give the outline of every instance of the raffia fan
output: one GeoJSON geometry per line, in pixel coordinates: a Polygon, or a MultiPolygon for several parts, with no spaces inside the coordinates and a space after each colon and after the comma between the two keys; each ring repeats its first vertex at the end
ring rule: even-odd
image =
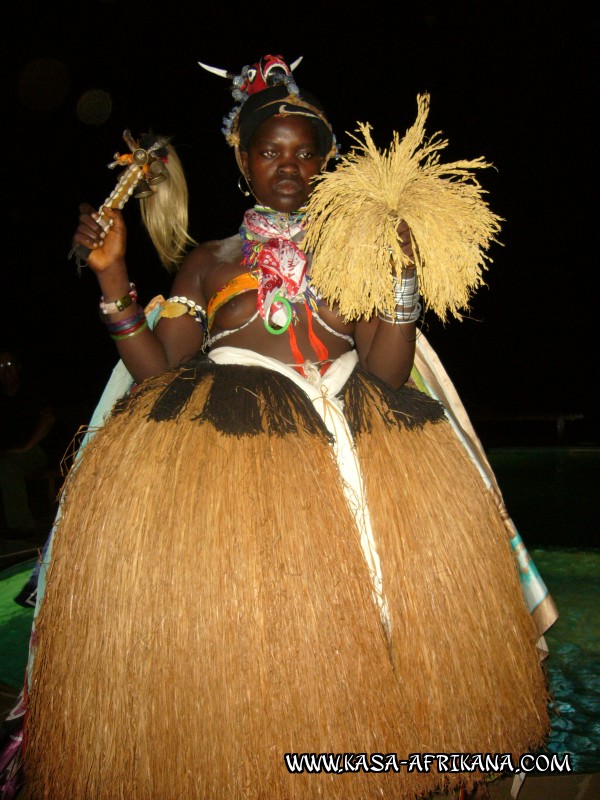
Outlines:
{"type": "Polygon", "coordinates": [[[405,220],[410,228],[421,292],[425,306],[445,321],[449,314],[460,319],[475,289],[484,283],[482,275],[490,259],[486,252],[500,229],[501,218],[493,213],[483,198],[485,192],[475,177],[474,170],[492,166],[482,158],[445,164],[440,162],[440,153],[448,144],[438,132],[426,140],[424,130],[429,108],[429,94],[417,96],[418,112],[416,121],[402,139],[395,133],[388,151],[379,151],[371,138],[371,125],[359,123],[358,133],[364,138],[352,137],[356,143],[349,155],[341,159],[335,171],[318,177],[308,204],[310,222],[304,247],[313,253],[311,281],[328,302],[338,302],[340,314],[347,320],[371,316],[378,308],[393,309],[392,270],[408,263],[401,250],[396,233],[400,220],[405,220]]]}

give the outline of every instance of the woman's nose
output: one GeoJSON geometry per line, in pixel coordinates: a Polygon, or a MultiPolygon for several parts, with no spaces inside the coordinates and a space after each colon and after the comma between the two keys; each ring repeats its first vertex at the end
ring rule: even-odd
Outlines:
{"type": "Polygon", "coordinates": [[[281,157],[278,167],[278,171],[288,174],[297,174],[298,170],[298,165],[295,159],[291,156],[285,156],[285,155],[281,157]]]}

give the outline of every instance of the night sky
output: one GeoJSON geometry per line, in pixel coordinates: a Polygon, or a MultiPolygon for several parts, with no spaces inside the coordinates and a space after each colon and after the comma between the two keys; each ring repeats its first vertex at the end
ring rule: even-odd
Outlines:
{"type": "MultiPolygon", "coordinates": [[[[199,69],[198,60],[235,71],[266,53],[281,53],[289,62],[302,55],[297,82],[321,98],[345,152],[357,121],[372,123],[376,144],[386,148],[395,129],[402,134],[416,119],[416,94],[428,91],[432,98],[427,133],[441,131],[450,140],[443,161],[484,156],[496,169],[478,173],[493,210],[505,220],[500,241],[490,252],[493,261],[467,319],[442,325],[428,314],[423,328],[446,366],[483,437],[490,419],[583,413],[585,419],[568,424],[574,442],[597,441],[597,400],[590,386],[596,370],[596,296],[591,285],[597,269],[591,183],[596,157],[592,83],[592,22],[578,2],[553,10],[542,4],[522,4],[516,12],[503,4],[366,3],[353,15],[347,2],[284,4],[192,4],[85,0],[66,4],[20,2],[3,14],[4,178],[6,208],[4,219],[2,343],[16,350],[46,378],[56,400],[86,421],[117,357],[97,314],[98,290],[93,274],[78,274],[67,258],[80,200],[100,204],[114,186],[114,174],[105,168],[115,151],[126,151],[121,132],[127,127],[137,134],[150,129],[171,136],[188,173],[191,195],[191,234],[198,240],[232,235],[248,202],[238,193],[235,161],[220,132],[221,120],[233,105],[228,83],[199,69]],[[112,101],[111,113],[101,124],[81,121],[83,93],[100,89],[112,101]]],[[[130,229],[129,268],[143,302],[169,290],[170,278],[158,265],[132,200],[125,212],[130,229]]]]}

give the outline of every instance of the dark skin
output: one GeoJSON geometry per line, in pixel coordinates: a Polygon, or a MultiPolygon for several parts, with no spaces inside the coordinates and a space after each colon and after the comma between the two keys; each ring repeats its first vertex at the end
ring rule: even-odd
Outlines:
{"type": "MultiPolygon", "coordinates": [[[[324,159],[319,155],[315,130],[310,120],[300,116],[272,117],[258,127],[247,150],[241,153],[243,171],[258,202],[281,212],[295,211],[307,201],[311,190],[311,179],[324,168],[324,159]]],[[[318,314],[333,330],[353,336],[362,367],[397,388],[409,378],[414,357],[416,324],[395,325],[379,320],[375,314],[371,319],[345,323],[334,308],[321,305],[318,314]]],[[[135,380],[139,382],[183,363],[197,353],[203,340],[201,328],[192,317],[185,315],[172,319],[161,318],[154,331],[147,330],[118,344],[119,354],[135,380]]],[[[120,211],[107,209],[106,214],[114,221],[111,228],[105,235],[95,220],[95,213],[89,205],[81,205],[79,224],[72,242],[90,248],[89,266],[96,273],[105,301],[109,302],[128,294],[129,282],[125,260],[126,244],[126,228],[120,211]]],[[[244,272],[239,235],[229,239],[204,243],[190,252],[183,262],[173,284],[171,294],[187,297],[206,309],[209,299],[228,281],[244,272]]],[[[225,345],[249,349],[288,364],[294,362],[287,335],[275,336],[269,333],[260,317],[246,328],[215,342],[214,348],[225,345]]],[[[256,311],[256,292],[250,291],[229,300],[217,313],[211,334],[239,327],[249,320],[256,311]]],[[[296,304],[299,319],[295,332],[300,350],[309,361],[316,358],[309,342],[305,305],[296,304]]],[[[317,324],[316,332],[328,349],[332,359],[350,350],[350,343],[333,335],[317,324]]],[[[398,230],[404,253],[412,259],[409,230],[402,222],[398,230]]],[[[111,320],[124,320],[136,311],[131,307],[120,313],[109,316],[111,320]]]]}

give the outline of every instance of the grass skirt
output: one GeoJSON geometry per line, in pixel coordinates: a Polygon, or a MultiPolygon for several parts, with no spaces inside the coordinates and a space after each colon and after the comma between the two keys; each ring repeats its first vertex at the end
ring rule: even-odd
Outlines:
{"type": "Polygon", "coordinates": [[[187,798],[404,798],[421,796],[440,786],[468,785],[482,775],[413,772],[288,774],[284,753],[395,753],[400,760],[415,752],[493,752],[519,754],[541,744],[547,729],[546,690],[535,647],[536,632],[524,604],[503,524],[491,499],[434,401],[411,389],[394,392],[359,372],[345,386],[345,409],[361,460],[389,614],[388,627],[373,599],[373,585],[332,454],[331,436],[305,395],[285,377],[257,367],[222,367],[208,362],[150,380],[111,417],[86,448],[67,485],[39,620],[24,752],[26,798],[164,800],[187,798]]]}

